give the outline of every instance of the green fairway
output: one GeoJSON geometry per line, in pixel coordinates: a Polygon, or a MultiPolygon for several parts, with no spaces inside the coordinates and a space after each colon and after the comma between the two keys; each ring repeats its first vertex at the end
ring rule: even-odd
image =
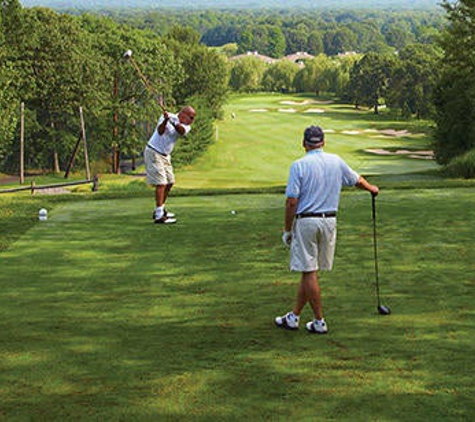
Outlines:
{"type": "Polygon", "coordinates": [[[206,155],[190,166],[178,172],[176,181],[180,187],[187,188],[279,186],[286,184],[289,163],[304,154],[301,144],[304,129],[311,124],[321,125],[326,132],[327,145],[324,150],[339,154],[360,173],[366,175],[415,173],[436,168],[434,161],[421,158],[410,158],[406,155],[378,155],[364,151],[368,149],[401,150],[415,151],[428,149],[431,135],[423,131],[428,128],[421,122],[406,123],[384,114],[377,116],[370,110],[356,110],[353,106],[318,100],[313,96],[279,95],[259,95],[235,97],[226,108],[224,118],[217,122],[216,134],[217,140],[206,155]]]}
{"type": "MultiPolygon", "coordinates": [[[[324,303],[330,334],[320,337],[300,332],[285,332],[274,327],[272,318],[291,309],[299,275],[288,272],[287,251],[280,243],[284,195],[238,195],[171,198],[170,209],[178,214],[180,224],[170,227],[153,225],[150,219],[150,198],[67,202],[54,206],[47,221],[37,224],[1,254],[0,387],[0,419],[9,421],[124,420],[182,420],[424,421],[471,420],[475,414],[474,393],[475,315],[473,305],[475,254],[473,246],[475,209],[474,189],[386,191],[377,198],[380,257],[380,279],[383,301],[393,309],[391,317],[376,314],[370,196],[362,191],[345,191],[342,199],[335,271],[321,275],[324,303]]],[[[303,319],[312,317],[306,308],[303,319]]]]}

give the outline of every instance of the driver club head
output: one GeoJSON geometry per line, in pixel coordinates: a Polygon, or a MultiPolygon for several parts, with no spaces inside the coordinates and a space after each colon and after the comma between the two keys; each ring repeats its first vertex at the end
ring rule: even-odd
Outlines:
{"type": "Polygon", "coordinates": [[[132,56],[132,50],[128,49],[123,55],[123,58],[126,59],[130,59],[132,56]]]}
{"type": "Polygon", "coordinates": [[[382,315],[387,315],[391,314],[391,312],[390,308],[384,305],[378,305],[377,309],[379,314],[382,315]]]}

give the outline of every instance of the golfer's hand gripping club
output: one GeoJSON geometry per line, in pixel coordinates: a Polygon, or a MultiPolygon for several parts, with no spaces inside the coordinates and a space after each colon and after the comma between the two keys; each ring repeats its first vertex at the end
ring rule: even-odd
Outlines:
{"type": "Polygon", "coordinates": [[[282,239],[284,246],[289,247],[290,247],[292,239],[292,232],[290,231],[285,231],[283,234],[282,239]]]}

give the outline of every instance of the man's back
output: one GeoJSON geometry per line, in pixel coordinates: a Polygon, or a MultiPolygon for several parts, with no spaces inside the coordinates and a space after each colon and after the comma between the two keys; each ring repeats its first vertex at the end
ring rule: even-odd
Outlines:
{"type": "Polygon", "coordinates": [[[287,197],[294,197],[299,199],[297,213],[313,213],[333,211],[337,211],[339,203],[339,199],[342,186],[353,186],[358,182],[359,175],[348,166],[338,155],[326,153],[321,149],[316,149],[310,151],[302,158],[295,161],[291,167],[289,181],[286,192],[287,197]]]}

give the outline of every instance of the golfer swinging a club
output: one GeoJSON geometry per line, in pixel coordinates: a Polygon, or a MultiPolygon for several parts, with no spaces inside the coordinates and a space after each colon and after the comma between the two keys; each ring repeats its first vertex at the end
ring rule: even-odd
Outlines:
{"type": "Polygon", "coordinates": [[[169,113],[165,111],[158,121],[156,129],[147,143],[144,153],[144,158],[146,169],[147,179],[147,183],[155,187],[155,197],[156,207],[153,216],[154,222],[160,224],[172,224],[177,222],[173,214],[166,211],[165,207],[165,203],[175,181],[175,178],[171,161],[171,154],[179,137],[184,136],[189,133],[196,114],[195,110],[190,106],[184,106],[177,115],[169,113]]]}
{"type": "Polygon", "coordinates": [[[325,335],[329,331],[323,315],[321,295],[318,277],[318,270],[332,270],[336,241],[336,218],[342,186],[356,186],[377,195],[379,191],[378,187],[371,184],[353,170],[337,155],[323,152],[323,146],[325,145],[324,134],[319,126],[310,126],[304,131],[303,146],[306,152],[305,156],[295,161],[291,166],[286,192],[285,229],[282,239],[284,244],[290,247],[290,270],[301,272],[301,280],[293,310],[285,315],[275,318],[275,323],[278,327],[291,330],[298,330],[300,315],[307,302],[310,304],[315,318],[306,324],[307,332],[325,335]]]}

